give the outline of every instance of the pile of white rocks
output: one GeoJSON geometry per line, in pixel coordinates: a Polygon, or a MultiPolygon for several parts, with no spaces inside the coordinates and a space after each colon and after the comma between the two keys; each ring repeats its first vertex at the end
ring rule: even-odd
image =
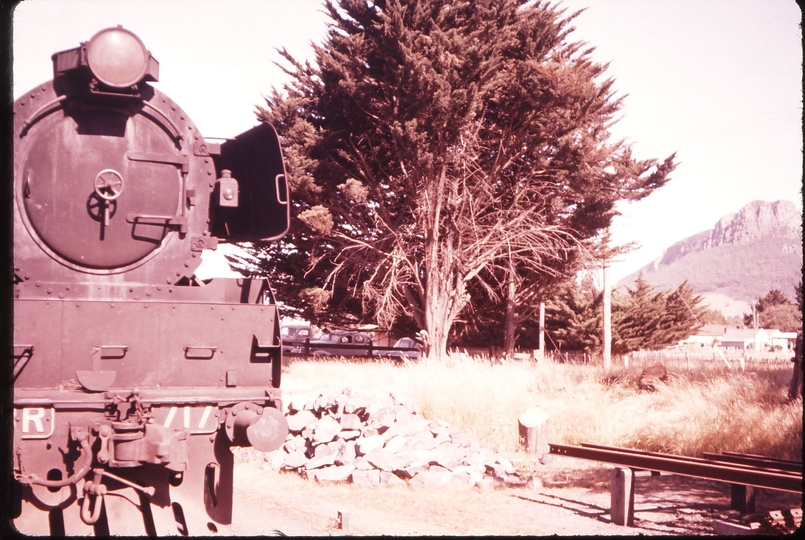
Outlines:
{"type": "Polygon", "coordinates": [[[364,486],[417,484],[435,486],[457,485],[476,486],[483,490],[503,485],[535,487],[514,468],[511,462],[483,448],[441,420],[427,420],[418,415],[414,408],[402,403],[392,394],[389,402],[358,395],[348,389],[336,396],[321,395],[313,401],[291,401],[286,414],[290,432],[281,449],[264,454],[264,459],[275,470],[294,471],[316,482],[350,482],[364,486]]]}

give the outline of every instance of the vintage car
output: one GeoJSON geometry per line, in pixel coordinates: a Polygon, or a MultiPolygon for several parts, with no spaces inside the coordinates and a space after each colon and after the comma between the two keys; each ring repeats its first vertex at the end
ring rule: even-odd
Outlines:
{"type": "Polygon", "coordinates": [[[422,357],[422,353],[424,348],[422,343],[418,339],[407,337],[399,339],[394,345],[394,348],[399,350],[393,350],[385,352],[384,356],[392,357],[401,360],[405,358],[414,359],[418,359],[422,357]]]}
{"type": "Polygon", "coordinates": [[[281,330],[282,344],[282,350],[283,354],[292,353],[294,348],[303,347],[308,339],[315,339],[316,335],[314,329],[311,325],[304,323],[290,323],[282,326],[281,330]]]}
{"type": "Polygon", "coordinates": [[[306,352],[304,343],[293,348],[289,353],[295,355],[326,355],[349,356],[366,356],[370,355],[370,345],[373,339],[368,334],[356,331],[349,331],[333,330],[322,334],[320,338],[310,340],[309,346],[306,352]]]}

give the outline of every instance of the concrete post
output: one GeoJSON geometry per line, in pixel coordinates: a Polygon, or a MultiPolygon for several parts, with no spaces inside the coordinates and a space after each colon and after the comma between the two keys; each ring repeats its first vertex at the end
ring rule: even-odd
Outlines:
{"type": "Polygon", "coordinates": [[[611,473],[611,506],[610,513],[612,522],[618,525],[634,526],[634,471],[630,468],[618,468],[613,469],[611,473]]]}

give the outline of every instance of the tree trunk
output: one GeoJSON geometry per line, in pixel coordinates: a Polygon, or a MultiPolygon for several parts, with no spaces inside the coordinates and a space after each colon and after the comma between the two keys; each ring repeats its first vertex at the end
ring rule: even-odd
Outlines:
{"type": "Polygon", "coordinates": [[[427,295],[425,302],[425,326],[429,339],[429,349],[426,354],[429,358],[441,361],[447,358],[447,344],[450,330],[457,315],[463,309],[467,302],[463,277],[454,271],[444,270],[440,272],[433,272],[428,280],[427,295]]]}

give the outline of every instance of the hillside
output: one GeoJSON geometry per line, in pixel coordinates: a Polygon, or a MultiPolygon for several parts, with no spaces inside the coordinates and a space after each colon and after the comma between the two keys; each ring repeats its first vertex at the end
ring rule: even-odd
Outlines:
{"type": "Polygon", "coordinates": [[[714,309],[719,309],[726,315],[738,314],[748,309],[748,303],[764,295],[771,289],[779,289],[790,299],[794,300],[794,286],[802,279],[802,219],[793,203],[786,201],[768,202],[754,201],[737,212],[721,218],[711,230],[701,232],[674,244],[665,250],[661,257],[619,282],[618,286],[631,285],[640,271],[650,284],[666,288],[676,287],[686,279],[698,294],[703,294],[714,309]]]}

